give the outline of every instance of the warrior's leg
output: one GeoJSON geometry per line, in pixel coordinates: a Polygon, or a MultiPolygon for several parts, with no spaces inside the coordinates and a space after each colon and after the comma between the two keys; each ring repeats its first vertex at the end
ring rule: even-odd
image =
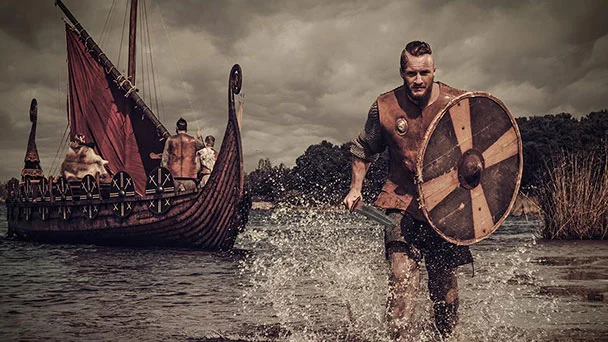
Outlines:
{"type": "Polygon", "coordinates": [[[436,325],[441,335],[445,337],[451,335],[458,319],[458,308],[459,304],[457,278],[455,272],[455,268],[437,267],[427,267],[429,279],[428,284],[430,294],[433,305],[436,325]]]}
{"type": "Polygon", "coordinates": [[[413,314],[415,305],[415,298],[418,290],[420,279],[420,273],[418,263],[405,252],[397,251],[392,251],[389,247],[388,256],[390,264],[389,289],[389,294],[387,306],[387,321],[390,334],[395,338],[407,338],[411,331],[411,318],[413,314]]]}
{"type": "Polygon", "coordinates": [[[408,227],[412,222],[409,216],[404,216],[400,210],[388,210],[387,213],[395,223],[395,226],[385,227],[385,239],[387,258],[390,264],[389,287],[389,294],[387,304],[387,323],[390,335],[396,339],[403,340],[409,340],[413,329],[411,320],[415,306],[415,300],[420,281],[420,276],[419,263],[422,258],[420,251],[412,245],[406,241],[403,235],[403,229],[404,225],[408,227]]]}

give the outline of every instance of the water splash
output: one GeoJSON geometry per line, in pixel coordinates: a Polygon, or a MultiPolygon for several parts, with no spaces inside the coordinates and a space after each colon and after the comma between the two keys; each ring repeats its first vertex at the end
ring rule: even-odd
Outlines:
{"type": "MultiPolygon", "coordinates": [[[[361,217],[336,211],[302,210],[280,207],[268,215],[252,221],[241,241],[253,251],[242,263],[242,273],[249,282],[243,296],[243,307],[248,314],[255,317],[259,326],[275,326],[275,335],[261,334],[258,338],[289,341],[363,340],[368,341],[388,341],[384,317],[387,292],[387,265],[384,255],[383,235],[381,228],[361,217]]],[[[475,275],[469,265],[458,268],[461,300],[460,323],[451,341],[548,341],[563,338],[576,331],[572,324],[564,328],[573,314],[564,308],[573,300],[544,295],[540,289],[556,277],[535,261],[551,252],[552,248],[539,245],[534,234],[540,222],[527,220],[509,219],[496,234],[471,248],[475,258],[475,275]]],[[[411,338],[417,341],[439,341],[433,325],[431,304],[426,288],[427,276],[421,264],[422,277],[416,312],[413,318],[414,334],[411,338]]]]}
{"type": "Polygon", "coordinates": [[[288,208],[278,208],[260,225],[250,225],[244,239],[249,241],[255,252],[243,262],[243,272],[247,274],[250,287],[244,294],[244,308],[257,316],[260,308],[265,308],[272,319],[283,328],[285,340],[297,341],[320,341],[340,337],[352,340],[384,340],[384,304],[387,292],[386,273],[381,230],[365,222],[336,212],[315,210],[295,210],[288,208]]]}

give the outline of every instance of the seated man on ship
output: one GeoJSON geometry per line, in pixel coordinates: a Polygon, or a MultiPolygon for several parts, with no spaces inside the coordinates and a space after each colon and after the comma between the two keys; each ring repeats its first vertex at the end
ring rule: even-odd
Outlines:
{"type": "Polygon", "coordinates": [[[175,181],[175,185],[178,191],[192,190],[197,188],[197,176],[200,169],[196,162],[196,151],[204,147],[203,143],[199,140],[187,134],[187,122],[182,117],[177,121],[176,128],[176,134],[168,138],[165,144],[161,161],[161,166],[167,168],[171,173],[175,181]]]}
{"type": "Polygon", "coordinates": [[[107,172],[104,166],[109,163],[96,153],[94,149],[94,143],[85,143],[85,134],[77,133],[73,142],[72,140],[69,145],[70,147],[67,152],[64,160],[61,165],[61,169],[60,174],[65,177],[69,181],[80,181],[85,175],[90,174],[94,176],[98,173],[102,178],[107,176],[107,172]]]}
{"type": "Polygon", "coordinates": [[[200,173],[201,177],[200,186],[204,186],[207,182],[213,170],[216,159],[217,161],[218,152],[214,149],[215,137],[209,134],[204,140],[205,147],[197,152],[196,158],[200,168],[200,173]]]}

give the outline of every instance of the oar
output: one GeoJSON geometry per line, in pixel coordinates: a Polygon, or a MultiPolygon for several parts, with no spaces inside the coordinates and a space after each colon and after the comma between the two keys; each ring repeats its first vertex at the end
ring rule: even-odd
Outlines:
{"type": "Polygon", "coordinates": [[[361,197],[359,197],[353,205],[353,211],[363,215],[371,220],[376,222],[382,225],[391,226],[395,225],[394,221],[389,217],[379,210],[374,207],[367,204],[361,201],[361,197]]]}

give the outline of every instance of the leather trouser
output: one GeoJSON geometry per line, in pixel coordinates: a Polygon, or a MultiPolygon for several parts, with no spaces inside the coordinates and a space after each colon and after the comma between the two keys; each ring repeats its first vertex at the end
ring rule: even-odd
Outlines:
{"type": "MultiPolygon", "coordinates": [[[[413,314],[416,297],[419,289],[420,277],[419,263],[422,259],[424,252],[401,237],[401,240],[390,239],[390,232],[387,232],[387,255],[390,265],[389,288],[390,292],[387,304],[387,319],[390,333],[394,338],[407,340],[413,333],[411,318],[413,314]]],[[[449,336],[453,331],[458,319],[458,285],[455,270],[456,266],[447,266],[443,263],[431,262],[436,259],[425,260],[428,274],[428,288],[432,302],[436,327],[443,337],[449,336]]],[[[392,212],[388,214],[397,222],[402,223],[401,219],[403,215],[399,212],[392,212]]]]}

